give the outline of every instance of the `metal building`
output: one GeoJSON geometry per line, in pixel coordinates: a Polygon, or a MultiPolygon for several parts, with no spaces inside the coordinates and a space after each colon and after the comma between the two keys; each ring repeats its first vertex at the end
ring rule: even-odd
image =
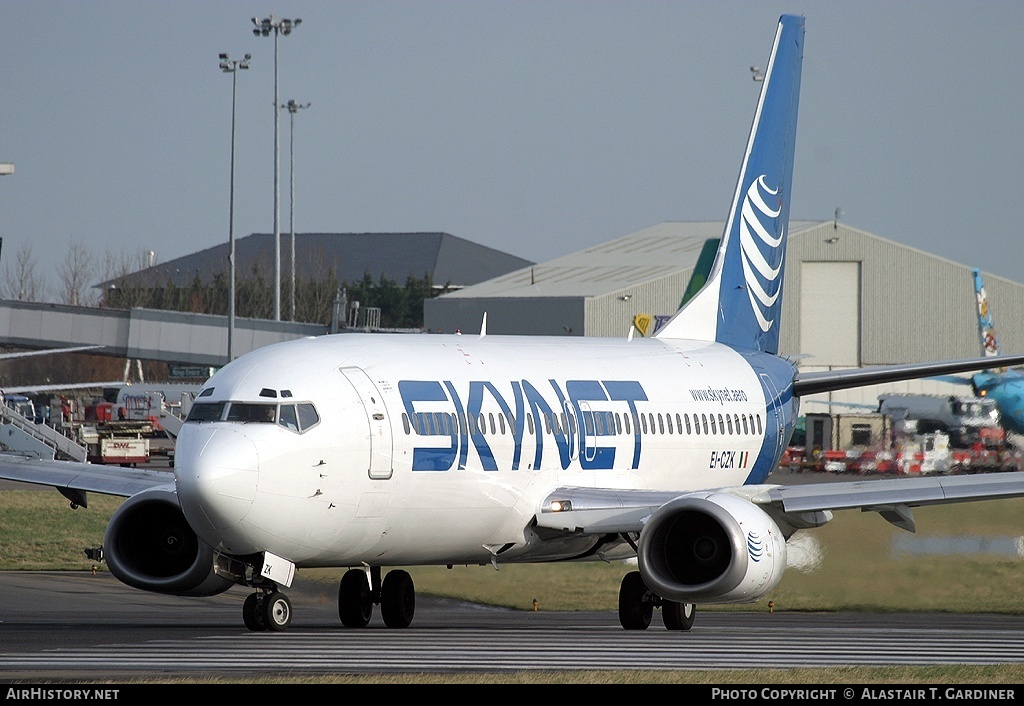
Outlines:
{"type": "MultiPolygon", "coordinates": [[[[367,274],[376,282],[382,276],[404,283],[407,277],[428,275],[436,287],[460,287],[482,281],[531,264],[528,260],[442,232],[397,233],[295,233],[295,263],[297,279],[319,279],[330,271],[342,282],[360,282],[367,274]]],[[[172,282],[178,286],[187,286],[195,277],[210,283],[215,276],[228,272],[229,244],[219,243],[212,247],[131,273],[127,273],[96,286],[105,291],[111,284],[152,286],[156,283],[172,282]]],[[[237,271],[241,279],[256,270],[273,281],[273,235],[256,233],[236,240],[237,271]]],[[[281,239],[282,262],[290,272],[291,258],[289,236],[281,239]]]]}
{"type": "MultiPolygon", "coordinates": [[[[802,369],[842,368],[981,356],[972,268],[885,239],[834,221],[817,222],[795,221],[790,224],[780,353],[796,357],[802,369]]],[[[478,333],[486,311],[488,333],[605,336],[650,335],[677,309],[705,241],[722,236],[723,222],[668,222],[544,263],[527,267],[425,302],[425,327],[431,331],[478,333]]],[[[1024,352],[1024,285],[982,273],[1002,350],[1024,352]]],[[[808,411],[824,411],[819,405],[831,403],[876,405],[879,389],[865,388],[804,401],[808,411]]],[[[967,389],[934,379],[885,386],[885,390],[970,395],[967,389]]]]}

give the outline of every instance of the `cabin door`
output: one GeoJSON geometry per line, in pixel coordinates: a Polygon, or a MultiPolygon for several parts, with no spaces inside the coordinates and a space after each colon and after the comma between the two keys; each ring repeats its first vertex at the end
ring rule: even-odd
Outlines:
{"type": "Polygon", "coordinates": [[[339,369],[344,377],[351,383],[358,395],[364,408],[369,428],[369,443],[370,449],[368,475],[371,479],[389,479],[393,472],[393,444],[392,429],[388,413],[379,391],[365,372],[358,367],[347,367],[339,369]]]}

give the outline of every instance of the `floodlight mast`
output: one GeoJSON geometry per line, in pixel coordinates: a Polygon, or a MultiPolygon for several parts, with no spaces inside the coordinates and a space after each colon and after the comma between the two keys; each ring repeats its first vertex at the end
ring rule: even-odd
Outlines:
{"type": "Polygon", "coordinates": [[[274,320],[281,321],[281,278],[279,176],[280,169],[279,146],[279,82],[278,39],[279,35],[288,35],[301,24],[302,19],[278,19],[273,14],[260,20],[255,17],[251,18],[254,35],[266,37],[273,33],[274,37],[274,198],[274,260],[275,264],[274,285],[274,320]]]}
{"type": "Polygon", "coordinates": [[[298,110],[309,108],[311,103],[300,104],[292,99],[279,107],[288,111],[290,115],[290,253],[291,278],[290,283],[290,321],[296,321],[296,252],[295,229],[295,116],[298,110]]]}
{"type": "Polygon", "coordinates": [[[234,227],[235,163],[236,88],[238,71],[248,69],[252,54],[246,54],[242,60],[231,60],[228,54],[222,52],[219,56],[220,62],[219,67],[223,72],[232,74],[232,94],[230,168],[229,234],[229,278],[228,333],[228,362],[235,359],[234,338],[236,312],[235,308],[236,296],[236,260],[234,227]]]}

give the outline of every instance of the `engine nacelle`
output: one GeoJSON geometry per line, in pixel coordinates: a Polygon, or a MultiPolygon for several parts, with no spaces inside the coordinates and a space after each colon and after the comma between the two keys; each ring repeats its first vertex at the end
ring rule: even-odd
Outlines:
{"type": "Polygon", "coordinates": [[[208,596],[222,593],[235,582],[214,572],[215,550],[198,538],[185,519],[173,488],[168,486],[149,489],[129,498],[113,515],[106,531],[104,543],[104,556],[112,575],[129,586],[158,593],[186,596],[208,596]]]}
{"type": "Polygon", "coordinates": [[[761,509],[744,499],[726,494],[713,494],[683,496],[667,503],[652,514],[641,533],[637,554],[640,572],[648,588],[662,598],[682,603],[734,603],[751,602],[761,597],[778,583],[786,567],[786,543],[783,534],[774,521],[761,509]]]}

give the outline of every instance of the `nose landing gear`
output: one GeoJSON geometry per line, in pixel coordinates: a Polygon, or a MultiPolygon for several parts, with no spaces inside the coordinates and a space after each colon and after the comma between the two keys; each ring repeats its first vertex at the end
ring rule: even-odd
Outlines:
{"type": "Polygon", "coordinates": [[[292,618],[292,609],[290,601],[286,595],[275,588],[260,589],[247,597],[243,605],[243,620],[246,627],[252,631],[283,631],[289,626],[292,618]]]}

